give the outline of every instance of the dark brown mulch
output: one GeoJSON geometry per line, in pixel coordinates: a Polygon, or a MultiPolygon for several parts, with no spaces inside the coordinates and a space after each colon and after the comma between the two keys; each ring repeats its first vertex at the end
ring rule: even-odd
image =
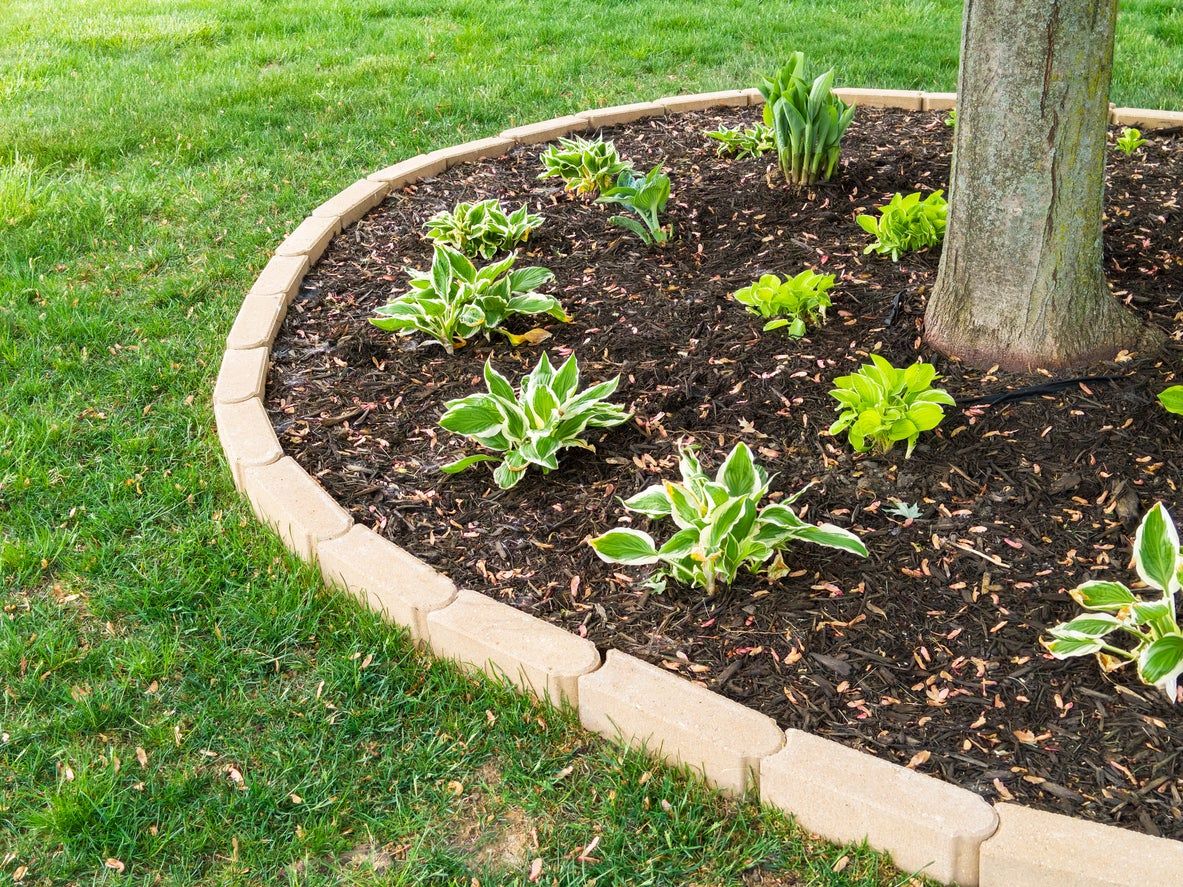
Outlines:
{"type": "MultiPolygon", "coordinates": [[[[702,130],[755,117],[748,109],[647,121],[610,131],[622,153],[642,168],[662,159],[673,179],[675,241],[665,250],[644,248],[608,224],[606,208],[567,198],[550,182],[538,182],[537,148],[456,170],[400,192],[335,242],[305,283],[276,345],[267,401],[285,447],[356,516],[466,585],[712,687],[779,720],[936,775],[986,795],[1183,839],[1183,712],[1125,672],[1105,677],[1093,661],[1053,662],[1036,643],[1043,629],[1075,612],[1064,589],[1098,574],[1126,578],[1131,533],[1144,509],[1161,499],[1183,517],[1177,482],[1183,421],[1164,414],[1153,396],[1183,369],[1178,350],[1105,368],[1122,378],[984,409],[955,410],[910,459],[857,456],[823,432],[834,416],[828,383],[878,350],[900,366],[920,356],[936,360],[952,393],[965,399],[1033,381],[966,369],[930,353],[919,343],[924,297],[937,268],[937,252],[891,260],[861,255],[866,239],[853,217],[897,192],[945,185],[951,135],[939,114],[861,111],[848,137],[840,176],[810,193],[791,193],[768,175],[768,160],[717,160],[702,130]],[[620,394],[638,419],[595,439],[597,453],[565,450],[559,472],[530,476],[510,493],[497,491],[485,466],[449,479],[436,468],[473,447],[435,426],[444,400],[476,390],[486,355],[511,378],[533,366],[539,351],[479,342],[453,356],[382,333],[365,322],[375,308],[403,288],[403,266],[427,267],[431,249],[419,236],[424,220],[443,207],[489,196],[528,202],[548,219],[528,248],[529,261],[550,267],[573,324],[550,323],[552,355],[577,351],[586,380],[623,374],[620,394]],[[675,471],[675,443],[691,436],[712,464],[739,439],[756,448],[783,492],[819,481],[803,500],[810,518],[853,527],[869,543],[869,561],[798,545],[787,556],[795,572],[777,584],[746,576],[713,599],[683,588],[653,596],[641,587],[647,571],[605,566],[583,542],[620,522],[618,500],[675,471]],[[808,265],[840,274],[831,323],[798,343],[771,333],[727,296],[762,272],[795,272],[808,265]],[[921,505],[923,518],[907,523],[885,510],[894,498],[921,505]]],[[[1154,136],[1140,158],[1111,160],[1106,248],[1112,284],[1138,310],[1172,331],[1183,290],[1183,141],[1154,136]]]]}

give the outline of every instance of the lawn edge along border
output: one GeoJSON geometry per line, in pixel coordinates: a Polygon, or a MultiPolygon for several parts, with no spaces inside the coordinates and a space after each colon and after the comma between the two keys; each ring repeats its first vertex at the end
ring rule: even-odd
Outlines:
{"type": "MultiPolygon", "coordinates": [[[[991,805],[975,793],[843,745],[794,730],[782,732],[771,718],[679,676],[612,649],[603,658],[589,641],[486,596],[463,588],[397,545],[354,521],[315,479],[282,450],[262,402],[270,348],[302,279],[335,235],[364,216],[393,191],[459,164],[501,156],[513,149],[596,128],[687,111],[762,104],[758,90],[750,89],[664,97],[654,101],[594,109],[510,128],[500,134],[422,154],[369,175],[323,203],[283,241],[247,295],[230,332],[212,397],[218,434],[237,488],[246,496],[259,520],[276,530],[286,545],[303,559],[319,566],[326,584],[345,588],[366,605],[408,630],[417,643],[468,668],[491,674],[538,698],[576,709],[584,728],[699,772],[711,786],[730,794],[757,792],[761,801],[796,817],[806,829],[835,842],[867,841],[907,870],[966,887],[1011,887],[1016,884],[1085,887],[1183,883],[1183,843],[1010,804],[991,805]]],[[[956,107],[956,94],[897,90],[848,89],[835,92],[855,104],[912,110],[941,110],[956,107]]],[[[1110,122],[1156,129],[1183,125],[1183,112],[1111,107],[1110,122]]]]}

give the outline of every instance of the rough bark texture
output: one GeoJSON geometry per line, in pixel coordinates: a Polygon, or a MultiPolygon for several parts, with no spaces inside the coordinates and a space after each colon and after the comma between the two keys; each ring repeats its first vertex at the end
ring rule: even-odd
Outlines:
{"type": "Polygon", "coordinates": [[[1117,0],[966,0],[949,221],[939,275],[926,312],[927,340],[943,352],[977,364],[1021,371],[1076,365],[1113,358],[1117,352],[1154,338],[1109,292],[1102,268],[1102,213],[1108,101],[1114,43],[1117,0]]]}

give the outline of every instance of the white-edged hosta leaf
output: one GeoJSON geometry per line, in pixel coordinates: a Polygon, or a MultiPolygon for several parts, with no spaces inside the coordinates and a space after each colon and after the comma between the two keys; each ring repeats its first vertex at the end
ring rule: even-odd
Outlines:
{"type": "Polygon", "coordinates": [[[1056,659],[1063,659],[1093,654],[1102,650],[1104,643],[1101,639],[1082,637],[1066,637],[1062,638],[1054,638],[1050,641],[1045,643],[1046,648],[1056,659]]]}
{"type": "Polygon", "coordinates": [[[865,545],[859,537],[850,531],[829,523],[813,526],[808,525],[796,530],[794,534],[794,538],[826,547],[838,549],[864,557],[868,556],[868,551],[865,545]]]}
{"type": "Polygon", "coordinates": [[[1148,585],[1171,594],[1178,590],[1179,552],[1179,538],[1174,524],[1162,503],[1158,501],[1145,515],[1135,535],[1134,548],[1135,566],[1139,575],[1148,585]]]}
{"type": "Polygon", "coordinates": [[[666,517],[670,515],[672,506],[669,498],[663,485],[658,484],[649,487],[636,494],[623,502],[624,507],[632,511],[643,514],[651,518],[666,517]]]}
{"type": "Polygon", "coordinates": [[[1115,617],[1106,613],[1092,613],[1079,616],[1069,621],[1056,626],[1047,632],[1054,637],[1079,637],[1098,638],[1103,637],[1120,627],[1123,623],[1115,617]]]}
{"type": "Polygon", "coordinates": [[[1159,638],[1144,649],[1138,659],[1138,672],[1143,681],[1152,685],[1162,687],[1172,702],[1175,701],[1178,676],[1183,673],[1183,635],[1173,634],[1159,638]]]}
{"type": "Polygon", "coordinates": [[[1123,583],[1111,581],[1096,580],[1083,583],[1069,593],[1071,597],[1084,608],[1090,610],[1114,612],[1135,603],[1138,599],[1123,583]]]}
{"type": "Polygon", "coordinates": [[[734,496],[746,496],[756,491],[759,484],[759,479],[755,469],[751,450],[746,444],[741,442],[734,447],[717,471],[715,481],[725,487],[734,496]]]}

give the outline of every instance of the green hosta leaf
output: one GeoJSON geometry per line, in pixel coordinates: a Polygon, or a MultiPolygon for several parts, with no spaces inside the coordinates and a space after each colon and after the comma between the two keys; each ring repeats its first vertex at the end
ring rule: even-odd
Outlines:
{"type": "Polygon", "coordinates": [[[645,533],[631,528],[617,528],[591,540],[590,544],[602,560],[611,563],[621,563],[637,565],[653,564],[659,561],[657,549],[652,537],[645,533]]]}
{"type": "Polygon", "coordinates": [[[1138,659],[1138,673],[1142,680],[1149,684],[1163,688],[1171,701],[1175,701],[1176,695],[1177,679],[1183,672],[1183,636],[1175,634],[1159,638],[1144,649],[1138,659]]]}
{"type": "Polygon", "coordinates": [[[1071,597],[1085,609],[1101,611],[1116,611],[1133,604],[1138,600],[1126,586],[1118,582],[1097,580],[1085,582],[1070,592],[1071,597]]]}
{"type": "Polygon", "coordinates": [[[1158,399],[1166,410],[1175,414],[1183,414],[1183,385],[1174,385],[1166,389],[1159,394],[1158,399]]]}
{"type": "Polygon", "coordinates": [[[654,518],[666,517],[670,515],[672,508],[669,497],[663,485],[653,485],[624,501],[624,506],[630,510],[654,518]]]}
{"type": "Polygon", "coordinates": [[[908,411],[908,417],[918,431],[928,431],[939,425],[943,418],[944,414],[940,406],[934,403],[920,402],[912,405],[908,411]]]}
{"type": "Polygon", "coordinates": [[[496,456],[485,454],[477,454],[465,457],[445,465],[441,466],[440,470],[447,474],[453,474],[461,472],[476,464],[484,462],[496,462],[500,459],[496,456]]]}
{"type": "Polygon", "coordinates": [[[1061,638],[1054,638],[1044,645],[1056,659],[1063,659],[1093,654],[1101,651],[1105,643],[1100,639],[1081,637],[1065,637],[1061,638]]]}
{"type": "Polygon", "coordinates": [[[502,426],[502,416],[491,401],[478,395],[458,400],[448,402],[447,410],[440,420],[440,426],[455,433],[475,437],[485,437],[498,433],[502,426]]]}
{"type": "Polygon", "coordinates": [[[700,538],[700,531],[696,528],[691,527],[680,531],[670,538],[658,551],[662,559],[668,561],[674,561],[689,557],[698,545],[700,538]]]}
{"type": "Polygon", "coordinates": [[[1133,621],[1139,624],[1149,623],[1165,627],[1171,626],[1173,612],[1170,601],[1165,599],[1152,601],[1139,601],[1130,606],[1130,615],[1133,621]]]}
{"type": "Polygon", "coordinates": [[[1171,595],[1179,588],[1179,538],[1173,522],[1160,501],[1154,505],[1144,517],[1136,533],[1134,543],[1134,559],[1136,570],[1144,582],[1171,595]]]}

